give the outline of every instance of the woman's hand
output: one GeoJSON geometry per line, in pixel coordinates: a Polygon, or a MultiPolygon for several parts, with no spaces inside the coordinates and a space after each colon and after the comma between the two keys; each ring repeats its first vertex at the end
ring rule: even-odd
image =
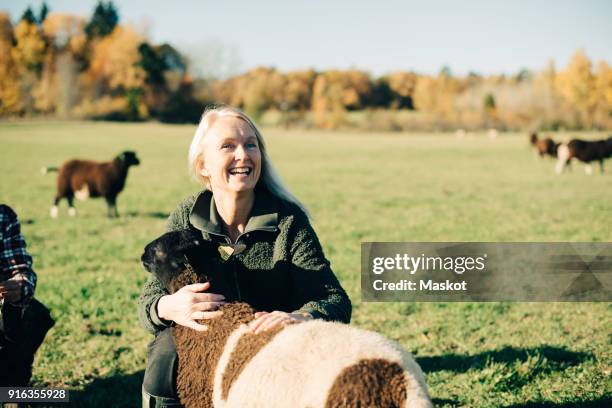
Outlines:
{"type": "Polygon", "coordinates": [[[14,303],[19,301],[21,297],[21,282],[14,280],[8,280],[0,282],[0,299],[4,299],[10,303],[14,303]]]}
{"type": "Polygon", "coordinates": [[[206,331],[208,326],[198,323],[197,320],[206,319],[212,319],[221,315],[222,311],[214,311],[220,306],[226,303],[222,295],[210,293],[199,293],[206,290],[210,287],[210,283],[198,283],[185,286],[171,295],[162,296],[159,300],[157,306],[158,316],[165,320],[173,321],[177,324],[191,328],[197,331],[206,331]]]}
{"type": "Polygon", "coordinates": [[[305,312],[301,313],[290,313],[279,311],[275,311],[271,312],[255,312],[255,320],[250,323],[251,333],[258,334],[265,331],[268,331],[280,326],[284,326],[288,324],[297,323],[314,319],[310,314],[305,312]]]}

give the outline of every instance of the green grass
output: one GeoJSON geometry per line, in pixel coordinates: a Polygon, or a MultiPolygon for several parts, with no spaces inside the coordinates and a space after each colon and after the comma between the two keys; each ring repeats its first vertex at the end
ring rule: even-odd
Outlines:
{"type": "MultiPolygon", "coordinates": [[[[542,407],[599,406],[609,404],[612,387],[611,306],[607,303],[361,303],[360,299],[360,242],[366,241],[612,241],[612,161],[607,174],[586,176],[578,164],[571,173],[558,176],[553,173],[554,161],[536,158],[523,134],[502,134],[495,141],[478,134],[460,140],[449,134],[329,133],[318,131],[284,131],[271,129],[265,132],[272,158],[288,185],[311,209],[314,224],[332,266],[354,302],[353,324],[383,333],[413,352],[426,373],[432,396],[440,406],[505,407],[542,407]]],[[[165,217],[183,197],[199,189],[186,175],[186,151],[195,127],[139,124],[37,122],[0,124],[0,198],[18,211],[39,278],[37,297],[50,308],[57,322],[35,358],[34,384],[70,388],[74,407],[132,407],[140,405],[140,385],[150,336],[137,323],[137,299],[146,275],[138,261],[144,245],[164,231],[165,217]],[[136,149],[143,163],[130,171],[126,188],[117,201],[121,219],[107,220],[104,200],[77,202],[78,217],[69,218],[63,202],[59,220],[51,220],[48,214],[55,188],[55,175],[40,175],[40,167],[61,164],[66,158],[81,157],[106,160],[126,149],[136,149]]]]}

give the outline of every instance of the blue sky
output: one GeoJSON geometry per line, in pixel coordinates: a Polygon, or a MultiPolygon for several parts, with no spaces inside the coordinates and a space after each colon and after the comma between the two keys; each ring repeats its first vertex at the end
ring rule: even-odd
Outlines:
{"type": "MultiPolygon", "coordinates": [[[[576,49],[583,48],[594,61],[604,59],[612,63],[612,1],[601,0],[465,1],[330,0],[292,1],[241,1],[126,0],[115,2],[122,22],[130,22],[146,30],[153,42],[169,42],[188,53],[197,67],[224,75],[242,71],[259,65],[274,66],[282,70],[310,68],[320,69],[356,67],[378,75],[395,70],[414,70],[421,73],[436,73],[443,65],[448,65],[454,73],[462,75],[472,70],[486,74],[499,73],[516,73],[520,68],[542,69],[551,58],[559,67],[564,66],[576,49]]],[[[47,0],[51,10],[89,16],[97,0],[47,0]]],[[[0,10],[7,10],[15,21],[29,3],[38,11],[42,0],[12,1],[0,0],[0,10]]]]}

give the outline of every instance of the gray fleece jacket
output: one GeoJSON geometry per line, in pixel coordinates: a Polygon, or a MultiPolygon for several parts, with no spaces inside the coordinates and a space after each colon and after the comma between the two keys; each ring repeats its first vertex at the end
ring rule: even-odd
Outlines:
{"type": "MultiPolygon", "coordinates": [[[[238,249],[224,263],[224,272],[233,277],[236,290],[235,297],[252,305],[255,309],[265,311],[279,310],[289,312],[296,311],[307,312],[317,318],[348,323],[351,317],[351,302],[332,271],[308,218],[298,206],[277,198],[263,189],[257,189],[254,206],[243,234],[233,243],[225,232],[210,191],[203,191],[183,200],[170,215],[168,222],[168,231],[191,228],[200,231],[204,238],[220,245],[231,245],[238,249]]],[[[157,303],[160,297],[168,293],[154,276],[150,276],[141,293],[139,304],[139,319],[144,328],[155,334],[172,324],[159,318],[157,311],[157,303]]]]}

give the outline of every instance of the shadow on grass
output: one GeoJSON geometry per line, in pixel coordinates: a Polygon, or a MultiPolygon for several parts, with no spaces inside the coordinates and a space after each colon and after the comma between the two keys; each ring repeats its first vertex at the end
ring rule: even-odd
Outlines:
{"type": "Polygon", "coordinates": [[[131,211],[125,213],[126,218],[127,217],[143,217],[147,218],[166,219],[168,218],[170,214],[166,212],[158,212],[160,211],[148,212],[131,211]]]}
{"type": "Polygon", "coordinates": [[[432,398],[431,400],[434,407],[458,407],[462,406],[462,403],[456,400],[447,399],[443,398],[432,398]]]}
{"type": "Polygon", "coordinates": [[[594,358],[592,354],[584,352],[579,352],[571,351],[561,347],[547,346],[539,346],[541,347],[525,348],[504,347],[498,350],[487,351],[473,355],[446,354],[441,356],[433,356],[417,357],[416,360],[424,372],[447,371],[451,371],[459,373],[464,373],[471,369],[481,369],[492,363],[504,363],[508,364],[523,363],[535,357],[547,360],[545,366],[551,371],[557,371],[568,367],[577,365],[586,360],[594,358]]]}
{"type": "Polygon", "coordinates": [[[547,401],[530,402],[505,406],[504,408],[595,408],[612,407],[612,397],[605,396],[597,399],[585,401],[575,401],[562,403],[558,403],[547,401]]]}
{"type": "Polygon", "coordinates": [[[83,391],[71,391],[70,396],[70,406],[87,408],[92,407],[97,407],[132,408],[141,406],[141,387],[144,374],[144,369],[135,373],[126,375],[122,374],[104,378],[96,379],[85,387],[83,391]]]}

